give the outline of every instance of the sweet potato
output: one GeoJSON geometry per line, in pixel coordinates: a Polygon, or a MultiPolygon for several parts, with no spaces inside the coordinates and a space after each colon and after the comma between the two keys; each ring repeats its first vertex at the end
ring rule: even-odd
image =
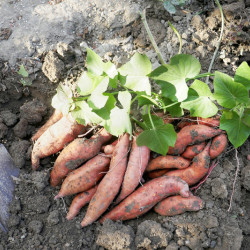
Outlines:
{"type": "Polygon", "coordinates": [[[191,145],[199,143],[211,138],[222,133],[222,130],[209,127],[205,125],[193,125],[182,128],[178,134],[177,132],[177,139],[174,147],[169,147],[168,154],[171,155],[178,155],[183,153],[188,145],[191,145]]]}
{"type": "Polygon", "coordinates": [[[197,123],[196,118],[188,117],[187,118],[183,118],[177,125],[178,128],[181,129],[187,126],[193,125],[197,125],[197,123]]]}
{"type": "Polygon", "coordinates": [[[127,164],[127,157],[129,145],[129,134],[124,134],[120,139],[117,144],[113,153],[110,165],[110,169],[108,173],[107,173],[99,184],[97,190],[95,194],[92,198],[89,204],[86,215],[81,223],[82,227],[86,226],[92,223],[98,219],[106,210],[112,202],[118,193],[122,183],[126,168],[127,164]]]}
{"type": "Polygon", "coordinates": [[[220,117],[218,116],[214,117],[206,118],[197,117],[199,118],[197,120],[198,124],[205,125],[212,127],[219,127],[220,125],[220,117]]]}
{"type": "Polygon", "coordinates": [[[178,177],[173,177],[163,176],[158,178],[151,180],[140,187],[109,212],[99,221],[102,223],[107,219],[116,220],[127,220],[135,218],[147,212],[153,207],[160,201],[167,197],[172,195],[179,194],[184,197],[189,197],[190,194],[188,185],[182,180],[178,177]]]}
{"type": "Polygon", "coordinates": [[[55,197],[55,199],[64,197],[70,195],[85,191],[96,185],[96,183],[106,174],[104,173],[108,171],[109,164],[110,162],[110,158],[101,155],[97,155],[85,163],[84,165],[77,169],[71,172],[65,179],[62,184],[61,188],[59,192],[55,197]]]}
{"type": "Polygon", "coordinates": [[[156,158],[150,161],[146,169],[147,172],[154,171],[152,170],[165,169],[174,168],[181,169],[189,167],[190,161],[180,156],[175,156],[167,155],[165,156],[159,156],[156,158]]]}
{"type": "Polygon", "coordinates": [[[84,126],[77,123],[72,117],[68,115],[63,117],[58,121],[49,127],[38,139],[35,143],[32,152],[31,156],[32,166],[33,170],[36,170],[39,166],[40,158],[43,158],[56,153],[62,149],[65,145],[75,139],[85,128],[84,126]]]}
{"type": "Polygon", "coordinates": [[[195,184],[204,177],[207,173],[209,169],[210,158],[209,153],[211,142],[209,142],[206,146],[203,151],[193,158],[193,162],[189,167],[185,169],[181,169],[170,171],[165,174],[167,176],[177,176],[179,177],[191,186],[195,184]]]}
{"type": "Polygon", "coordinates": [[[224,152],[227,147],[227,136],[224,134],[220,134],[222,135],[219,135],[213,138],[210,149],[209,154],[210,154],[210,158],[213,159],[217,157],[222,153],[224,152]]]}
{"type": "Polygon", "coordinates": [[[80,209],[86,205],[88,203],[89,203],[95,193],[97,189],[97,186],[95,186],[90,189],[79,194],[75,196],[72,202],[66,217],[67,220],[71,220],[72,219],[79,213],[80,209]]]}
{"type": "Polygon", "coordinates": [[[51,116],[45,124],[33,135],[31,139],[33,140],[31,141],[36,141],[49,127],[58,121],[63,117],[63,113],[62,115],[61,111],[55,110],[51,116]]]}
{"type": "Polygon", "coordinates": [[[129,158],[126,171],[125,173],[121,191],[119,195],[116,200],[116,203],[118,203],[125,198],[134,191],[140,182],[142,178],[142,176],[148,163],[150,154],[150,149],[146,146],[138,146],[136,143],[136,137],[137,139],[136,135],[133,139],[132,147],[129,158]]]}
{"type": "Polygon", "coordinates": [[[189,146],[187,146],[185,150],[182,154],[181,156],[188,159],[192,159],[203,150],[206,144],[204,143],[206,142],[201,142],[201,143],[189,146]]]}
{"type": "Polygon", "coordinates": [[[147,176],[151,179],[157,178],[161,176],[162,176],[169,171],[171,171],[171,169],[165,169],[161,170],[156,170],[149,172],[147,172],[147,176]]]}
{"type": "Polygon", "coordinates": [[[165,216],[172,216],[182,214],[187,211],[198,211],[203,208],[204,204],[204,203],[199,197],[190,195],[188,198],[184,198],[178,195],[179,196],[175,196],[169,197],[161,201],[154,207],[154,211],[159,214],[165,216]]]}
{"type": "Polygon", "coordinates": [[[82,138],[78,138],[73,141],[64,148],[56,160],[53,168],[51,172],[50,184],[54,187],[60,184],[63,179],[67,174],[71,172],[79,166],[99,153],[102,145],[104,143],[111,139],[112,135],[108,133],[104,128],[100,132],[94,135],[90,139],[82,138]]]}
{"type": "Polygon", "coordinates": [[[113,152],[115,147],[118,142],[118,140],[115,140],[114,142],[108,145],[103,146],[103,152],[108,155],[111,155],[113,152]]]}

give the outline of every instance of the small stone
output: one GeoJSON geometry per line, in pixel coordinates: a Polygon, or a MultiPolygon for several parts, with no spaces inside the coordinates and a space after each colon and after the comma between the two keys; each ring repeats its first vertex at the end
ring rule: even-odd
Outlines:
{"type": "Polygon", "coordinates": [[[178,245],[174,242],[170,242],[169,245],[164,249],[167,250],[178,250],[179,249],[178,245]]]}
{"type": "Polygon", "coordinates": [[[36,171],[32,173],[32,179],[34,184],[37,188],[40,192],[41,191],[47,186],[48,186],[49,182],[49,173],[43,172],[38,172],[36,171]]]}
{"type": "Polygon", "coordinates": [[[7,126],[11,126],[15,125],[15,122],[16,124],[18,117],[17,119],[17,115],[12,113],[12,112],[8,110],[5,110],[0,112],[0,116],[2,117],[3,121],[7,126]]]}
{"type": "Polygon", "coordinates": [[[193,16],[193,17],[191,21],[191,26],[192,26],[198,30],[204,29],[203,28],[203,22],[201,16],[197,15],[193,16]]]}
{"type": "Polygon", "coordinates": [[[181,16],[173,16],[174,23],[175,22],[177,22],[181,21],[183,17],[181,16]]]}
{"type": "Polygon", "coordinates": [[[60,220],[59,216],[59,212],[56,210],[55,210],[51,212],[50,213],[47,219],[49,225],[54,225],[58,224],[60,220]]]}
{"type": "Polygon", "coordinates": [[[210,246],[212,248],[214,248],[216,246],[217,242],[215,241],[211,241],[210,246]]]}
{"type": "Polygon", "coordinates": [[[30,230],[31,231],[37,234],[38,234],[42,231],[43,227],[43,223],[40,221],[36,220],[32,220],[28,225],[28,227],[30,230]]]}
{"type": "Polygon", "coordinates": [[[217,217],[211,215],[209,216],[208,216],[206,220],[206,224],[205,224],[207,228],[215,228],[219,226],[219,225],[217,217]]]}
{"type": "Polygon", "coordinates": [[[26,137],[27,136],[28,122],[26,119],[21,118],[20,120],[13,129],[14,133],[17,137],[21,138],[21,139],[26,137]]]}

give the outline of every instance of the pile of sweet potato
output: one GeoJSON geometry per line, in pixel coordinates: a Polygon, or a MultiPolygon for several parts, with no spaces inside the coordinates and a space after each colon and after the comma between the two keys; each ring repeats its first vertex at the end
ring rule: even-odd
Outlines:
{"type": "Polygon", "coordinates": [[[180,130],[177,134],[177,139],[174,147],[170,147],[167,155],[153,158],[149,148],[145,146],[138,146],[136,142],[137,134],[130,139],[130,134],[124,134],[116,139],[103,128],[90,137],[80,137],[90,128],[79,124],[69,116],[64,116],[59,112],[55,112],[46,124],[32,137],[34,144],[31,157],[32,167],[35,171],[39,166],[40,159],[61,151],[54,164],[50,177],[50,182],[53,187],[61,185],[60,192],[56,195],[55,199],[71,195],[75,195],[66,218],[73,219],[79,212],[82,207],[89,203],[86,214],[81,223],[82,227],[86,226],[101,218],[100,223],[106,219],[117,220],[126,220],[134,218],[154,208],[154,211],[162,215],[171,216],[189,211],[196,211],[204,207],[201,199],[190,192],[189,187],[197,183],[207,175],[211,160],[219,156],[227,148],[227,138],[224,132],[218,128],[219,122],[218,118],[197,119],[190,122],[182,120],[177,126],[180,130]]]}

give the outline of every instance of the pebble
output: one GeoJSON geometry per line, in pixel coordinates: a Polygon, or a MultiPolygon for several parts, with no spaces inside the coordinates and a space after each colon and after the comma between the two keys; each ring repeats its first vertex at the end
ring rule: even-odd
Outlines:
{"type": "Polygon", "coordinates": [[[17,123],[13,129],[14,133],[17,137],[21,138],[21,139],[26,137],[27,136],[28,122],[26,119],[21,118],[19,122],[17,123]]]}
{"type": "Polygon", "coordinates": [[[47,221],[49,225],[54,225],[58,224],[60,220],[59,216],[59,212],[57,210],[53,210],[55,211],[50,212],[49,217],[48,215],[47,221]]]}
{"type": "Polygon", "coordinates": [[[219,226],[219,223],[217,217],[211,215],[209,216],[208,216],[206,220],[206,224],[205,224],[207,228],[215,228],[219,226]]]}

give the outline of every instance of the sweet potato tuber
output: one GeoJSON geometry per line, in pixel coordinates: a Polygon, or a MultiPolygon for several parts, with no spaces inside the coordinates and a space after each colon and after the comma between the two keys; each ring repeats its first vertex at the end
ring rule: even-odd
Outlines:
{"type": "Polygon", "coordinates": [[[108,145],[103,146],[103,152],[107,155],[111,155],[113,152],[115,147],[118,142],[118,140],[115,140],[114,142],[108,145]]]}
{"type": "Polygon", "coordinates": [[[222,135],[219,135],[213,138],[210,149],[209,154],[210,154],[210,158],[213,159],[217,157],[222,153],[223,153],[226,148],[227,148],[227,136],[224,134],[220,134],[222,135]]]}
{"type": "Polygon", "coordinates": [[[190,197],[186,198],[184,198],[178,195],[179,196],[175,196],[169,197],[161,201],[154,207],[154,211],[159,214],[165,216],[172,216],[176,215],[181,214],[187,211],[197,211],[203,208],[204,204],[204,203],[199,197],[190,195],[190,197]]]}
{"type": "Polygon", "coordinates": [[[118,193],[122,183],[126,168],[127,164],[127,157],[129,145],[129,134],[124,134],[119,140],[117,144],[113,153],[110,165],[110,169],[108,173],[107,173],[99,184],[97,190],[95,194],[92,198],[88,207],[87,212],[81,224],[82,227],[86,226],[92,223],[98,219],[106,210],[114,199],[118,193]]]}
{"type": "Polygon", "coordinates": [[[97,186],[95,186],[90,189],[81,193],[80,193],[74,197],[74,198],[69,209],[69,211],[67,214],[66,219],[69,220],[73,219],[79,212],[82,207],[83,207],[88,203],[89,203],[95,193],[97,189],[97,186]]]}
{"type": "Polygon", "coordinates": [[[78,138],[73,141],[64,148],[56,160],[53,168],[51,172],[50,184],[54,187],[60,184],[63,178],[69,173],[86,161],[98,154],[101,148],[102,144],[106,142],[111,139],[112,135],[108,133],[105,129],[102,129],[101,132],[94,135],[89,139],[82,138],[78,138]]]}
{"type": "Polygon", "coordinates": [[[159,169],[165,169],[174,168],[181,169],[189,167],[190,161],[180,156],[175,156],[167,155],[165,156],[159,156],[156,158],[150,161],[146,169],[147,173],[148,172],[159,169]]]}
{"type": "Polygon", "coordinates": [[[132,147],[129,158],[126,171],[125,173],[121,191],[118,197],[117,198],[116,203],[118,203],[125,198],[134,191],[140,182],[142,178],[142,176],[148,163],[150,154],[150,150],[149,148],[145,146],[141,146],[139,147],[136,143],[136,137],[134,137],[133,140],[132,147]]]}
{"type": "Polygon", "coordinates": [[[131,194],[118,205],[105,215],[100,221],[102,223],[105,219],[118,220],[127,220],[135,218],[147,212],[160,201],[167,197],[172,195],[179,194],[184,197],[189,197],[190,194],[188,185],[182,180],[178,177],[173,177],[164,176],[151,180],[139,188],[131,194]]]}
{"type": "Polygon", "coordinates": [[[52,115],[44,125],[33,135],[31,139],[33,140],[31,141],[36,141],[49,127],[58,121],[63,117],[63,113],[62,115],[61,111],[55,110],[52,115]]]}
{"type": "Polygon", "coordinates": [[[162,176],[168,172],[172,170],[173,169],[165,169],[161,170],[156,170],[149,172],[147,172],[147,176],[151,179],[157,178],[161,176],[162,176]]]}
{"type": "Polygon", "coordinates": [[[165,174],[167,176],[177,176],[181,178],[183,180],[190,185],[196,184],[196,183],[204,177],[207,173],[209,169],[210,158],[209,154],[209,150],[211,143],[212,142],[209,142],[201,153],[194,157],[193,162],[189,167],[185,169],[181,169],[170,171],[165,174]]]}
{"type": "Polygon", "coordinates": [[[40,158],[43,158],[58,152],[60,150],[68,143],[75,139],[85,128],[84,126],[79,124],[70,116],[64,116],[58,121],[49,127],[38,139],[35,143],[32,152],[31,156],[32,166],[33,170],[36,170],[39,166],[40,158]]]}
{"type": "Polygon", "coordinates": [[[181,156],[188,159],[192,159],[203,150],[206,144],[204,143],[206,142],[201,142],[201,143],[189,146],[187,146],[185,150],[182,154],[181,156]]]}
{"type": "Polygon", "coordinates": [[[191,145],[196,144],[211,138],[222,133],[222,130],[209,127],[205,125],[193,125],[182,128],[180,131],[177,135],[177,139],[174,147],[169,147],[168,154],[171,155],[178,155],[183,153],[188,145],[191,145]]]}
{"type": "Polygon", "coordinates": [[[220,117],[218,116],[214,117],[206,118],[200,118],[199,116],[197,120],[198,124],[202,125],[206,125],[210,127],[219,127],[220,125],[220,117]]]}
{"type": "Polygon", "coordinates": [[[108,170],[109,165],[110,161],[110,158],[101,155],[97,155],[85,163],[84,165],[77,169],[71,172],[65,179],[62,184],[60,191],[55,197],[55,199],[64,197],[70,195],[85,191],[89,189],[95,185],[104,175],[108,170]]]}

